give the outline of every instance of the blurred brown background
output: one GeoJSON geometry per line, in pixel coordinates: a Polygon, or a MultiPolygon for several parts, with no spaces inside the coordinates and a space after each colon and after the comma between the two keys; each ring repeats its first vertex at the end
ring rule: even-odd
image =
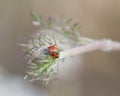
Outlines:
{"type": "MultiPolygon", "coordinates": [[[[19,41],[22,41],[23,38],[27,37],[28,34],[32,33],[37,29],[32,25],[31,21],[30,12],[32,11],[38,15],[49,16],[56,15],[61,16],[65,16],[69,18],[73,18],[74,21],[80,22],[81,28],[81,34],[85,36],[88,36],[92,38],[99,39],[110,38],[114,40],[120,40],[120,7],[120,1],[118,0],[0,0],[0,65],[1,65],[6,68],[9,73],[23,75],[25,74],[25,59],[24,54],[18,44],[19,41]]],[[[119,96],[120,94],[120,82],[119,84],[120,78],[120,53],[118,52],[105,53],[101,52],[90,52],[92,53],[88,53],[83,56],[83,73],[81,78],[80,78],[83,88],[82,96],[119,96]]]]}

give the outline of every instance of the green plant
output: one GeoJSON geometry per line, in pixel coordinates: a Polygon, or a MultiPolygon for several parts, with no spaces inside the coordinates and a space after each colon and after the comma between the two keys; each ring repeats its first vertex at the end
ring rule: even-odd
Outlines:
{"type": "Polygon", "coordinates": [[[56,17],[49,17],[47,20],[41,17],[39,17],[31,13],[32,18],[33,20],[33,24],[36,24],[34,25],[39,26],[40,30],[31,36],[31,39],[29,39],[28,43],[20,45],[24,46],[26,51],[25,51],[29,60],[28,61],[29,71],[27,71],[27,75],[25,78],[29,76],[31,77],[31,81],[37,80],[41,80],[44,84],[48,84],[49,81],[56,78],[60,78],[58,77],[59,71],[59,64],[61,60],[66,58],[67,57],[71,56],[75,56],[75,55],[91,51],[98,50],[109,51],[116,50],[120,50],[120,43],[118,42],[114,42],[111,40],[106,40],[108,39],[102,40],[95,40],[81,36],[79,33],[80,33],[80,27],[78,23],[74,23],[73,24],[72,19],[66,19],[65,17],[61,19],[59,19],[56,17]],[[58,58],[54,58],[50,56],[49,52],[48,47],[53,45],[56,45],[59,51],[58,52],[59,57],[58,58]]]}

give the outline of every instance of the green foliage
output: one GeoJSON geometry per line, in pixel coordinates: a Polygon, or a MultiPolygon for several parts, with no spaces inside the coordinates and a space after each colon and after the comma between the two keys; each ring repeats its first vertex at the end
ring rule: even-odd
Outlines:
{"type": "Polygon", "coordinates": [[[82,44],[80,43],[79,42],[81,37],[79,33],[79,28],[80,28],[79,24],[75,23],[75,24],[72,23],[72,19],[67,19],[65,18],[61,19],[61,20],[56,17],[50,17],[46,20],[41,17],[36,16],[35,14],[31,13],[32,20],[40,23],[40,30],[41,31],[37,32],[30,37],[32,37],[26,45],[25,50],[26,48],[26,53],[29,60],[28,59],[28,63],[29,71],[27,71],[29,78],[30,76],[32,80],[40,80],[44,82],[48,81],[54,78],[58,74],[59,70],[58,66],[59,60],[59,58],[57,59],[50,56],[50,54],[48,54],[48,47],[52,45],[56,45],[57,46],[59,50],[58,49],[58,54],[60,54],[61,50],[61,49],[64,50],[64,46],[63,49],[62,46],[69,45],[75,46],[78,45],[82,44]],[[55,33],[62,35],[63,39],[60,40],[61,41],[55,39],[54,34],[57,34],[55,33]],[[64,44],[61,46],[60,42],[63,41],[66,39],[68,40],[67,44],[64,44]]]}

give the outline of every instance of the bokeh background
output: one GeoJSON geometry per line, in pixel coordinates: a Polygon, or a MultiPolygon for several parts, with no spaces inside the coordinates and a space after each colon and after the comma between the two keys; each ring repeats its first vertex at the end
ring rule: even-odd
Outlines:
{"type": "MultiPolygon", "coordinates": [[[[0,86],[0,93],[3,96],[43,96],[40,88],[36,84],[32,84],[25,81],[23,79],[26,70],[25,59],[24,53],[18,43],[28,36],[28,35],[33,33],[38,29],[32,25],[32,21],[30,16],[30,12],[33,11],[37,15],[41,15],[46,17],[55,15],[60,16],[65,16],[69,18],[73,18],[73,20],[79,22],[81,26],[80,35],[87,36],[92,38],[99,39],[110,38],[114,40],[120,40],[120,1],[118,0],[0,0],[0,86]],[[27,92],[26,90],[27,87],[27,92]]],[[[113,52],[107,53],[95,51],[96,52],[92,52],[82,55],[82,61],[80,71],[79,70],[80,77],[75,83],[71,84],[71,90],[74,89],[73,93],[78,93],[75,95],[68,95],[71,96],[120,96],[120,82],[119,84],[120,78],[120,52],[113,52]],[[73,85],[78,85],[76,86],[73,85]]],[[[60,89],[56,91],[56,86],[55,88],[51,88],[53,92],[59,92],[55,95],[57,96],[61,93],[65,96],[66,92],[70,93],[70,89],[64,92],[61,92],[60,89]]],[[[66,85],[70,85],[65,83],[66,85]]]]}

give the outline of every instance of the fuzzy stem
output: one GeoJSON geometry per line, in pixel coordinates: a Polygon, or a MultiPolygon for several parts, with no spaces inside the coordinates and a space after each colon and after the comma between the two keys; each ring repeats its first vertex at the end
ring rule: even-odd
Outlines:
{"type": "Polygon", "coordinates": [[[117,42],[110,40],[99,40],[101,41],[96,41],[92,43],[81,46],[74,48],[63,51],[60,53],[60,59],[67,57],[74,56],[80,54],[81,54],[92,51],[98,50],[109,51],[114,51],[112,50],[117,51],[117,50],[120,51],[120,43],[118,42],[117,42]]]}

